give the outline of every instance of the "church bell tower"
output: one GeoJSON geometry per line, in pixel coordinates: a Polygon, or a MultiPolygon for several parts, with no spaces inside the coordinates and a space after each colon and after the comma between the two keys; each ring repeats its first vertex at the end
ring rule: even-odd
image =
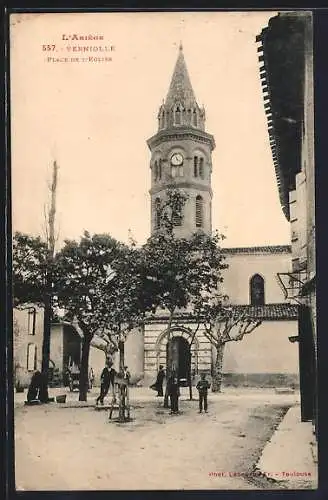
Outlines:
{"type": "Polygon", "coordinates": [[[180,45],[179,52],[168,93],[159,110],[158,117],[158,132],[147,141],[151,154],[150,166],[151,172],[151,230],[152,234],[159,229],[159,223],[158,208],[165,198],[168,186],[174,186],[184,192],[188,198],[183,209],[182,217],[176,221],[175,232],[177,237],[188,237],[199,230],[211,235],[211,203],[212,195],[211,182],[212,162],[211,155],[215,145],[214,137],[205,131],[205,110],[198,105],[191,84],[184,57],[182,45],[180,45]]]}

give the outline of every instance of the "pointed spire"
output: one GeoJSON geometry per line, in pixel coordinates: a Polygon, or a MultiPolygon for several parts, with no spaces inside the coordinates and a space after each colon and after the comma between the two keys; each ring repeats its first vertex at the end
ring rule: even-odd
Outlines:
{"type": "Polygon", "coordinates": [[[172,78],[169,90],[165,102],[165,106],[171,106],[178,102],[182,104],[187,108],[192,108],[197,106],[196,99],[192,87],[190,79],[186,65],[183,52],[182,42],[180,42],[179,48],[179,52],[172,78]]]}

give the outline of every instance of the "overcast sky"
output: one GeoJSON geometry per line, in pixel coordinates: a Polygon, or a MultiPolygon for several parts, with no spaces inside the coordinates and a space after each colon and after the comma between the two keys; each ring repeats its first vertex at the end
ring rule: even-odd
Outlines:
{"type": "Polygon", "coordinates": [[[289,243],[289,226],[281,211],[269,144],[260,81],[256,37],[274,13],[139,13],[23,14],[11,16],[11,89],[13,229],[34,234],[42,234],[43,208],[48,196],[47,185],[51,177],[51,164],[55,158],[60,166],[57,202],[57,224],[61,243],[65,238],[78,238],[85,228],[91,232],[106,232],[126,242],[130,228],[138,243],[145,242],[150,230],[150,201],[148,191],[150,187],[149,151],[145,141],[156,132],[158,109],[168,90],[181,41],[196,99],[206,110],[206,130],[215,136],[216,148],[213,154],[213,229],[218,229],[228,237],[224,246],[244,246],[289,243]],[[115,51],[104,54],[113,59],[109,62],[47,62],[47,57],[81,57],[80,53],[67,52],[69,45],[115,46],[115,51]],[[63,34],[102,35],[104,40],[97,42],[69,42],[62,40],[63,34]],[[57,53],[42,51],[42,44],[55,44],[57,53]]]}

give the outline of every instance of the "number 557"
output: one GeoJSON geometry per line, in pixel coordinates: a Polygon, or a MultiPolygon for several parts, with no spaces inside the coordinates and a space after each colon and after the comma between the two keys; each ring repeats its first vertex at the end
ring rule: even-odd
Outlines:
{"type": "Polygon", "coordinates": [[[45,51],[54,51],[55,49],[55,45],[51,45],[47,44],[48,45],[42,45],[42,50],[45,51]]]}

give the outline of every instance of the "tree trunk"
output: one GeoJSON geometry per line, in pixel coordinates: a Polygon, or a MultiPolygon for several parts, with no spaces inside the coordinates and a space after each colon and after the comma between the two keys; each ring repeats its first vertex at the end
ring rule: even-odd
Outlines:
{"type": "MultiPolygon", "coordinates": [[[[126,404],[125,389],[124,385],[120,385],[119,388],[119,420],[120,422],[124,422],[125,420],[126,404]]],[[[125,352],[125,346],[124,341],[120,340],[118,344],[119,350],[119,369],[122,375],[123,375],[125,362],[124,358],[125,352]]]]}
{"type": "Polygon", "coordinates": [[[88,376],[88,366],[89,360],[90,344],[93,337],[89,335],[84,335],[82,342],[82,351],[80,367],[79,391],[79,401],[87,401],[87,396],[89,383],[88,376]]]}
{"type": "MultiPolygon", "coordinates": [[[[166,383],[164,399],[164,405],[163,403],[164,408],[169,408],[169,400],[168,381],[170,377],[172,367],[167,364],[166,369],[166,383]]],[[[168,351],[168,357],[171,363],[172,357],[172,346],[170,342],[171,338],[171,329],[173,317],[173,312],[171,312],[170,315],[168,325],[168,344],[169,342],[168,351]]]]}
{"type": "Polygon", "coordinates": [[[49,371],[50,349],[51,327],[52,310],[51,297],[51,281],[49,276],[47,276],[46,290],[44,297],[44,320],[43,333],[42,356],[42,365],[41,370],[42,374],[41,381],[42,382],[40,387],[39,396],[40,401],[44,403],[48,402],[49,397],[48,393],[49,371]]]}
{"type": "Polygon", "coordinates": [[[119,350],[119,369],[123,374],[125,362],[124,358],[125,354],[125,346],[124,341],[120,340],[118,344],[119,350]]]}
{"type": "Polygon", "coordinates": [[[212,392],[221,392],[222,380],[223,376],[222,372],[223,366],[223,362],[224,348],[225,344],[217,344],[216,347],[216,358],[215,363],[213,368],[212,387],[212,392]]]}

